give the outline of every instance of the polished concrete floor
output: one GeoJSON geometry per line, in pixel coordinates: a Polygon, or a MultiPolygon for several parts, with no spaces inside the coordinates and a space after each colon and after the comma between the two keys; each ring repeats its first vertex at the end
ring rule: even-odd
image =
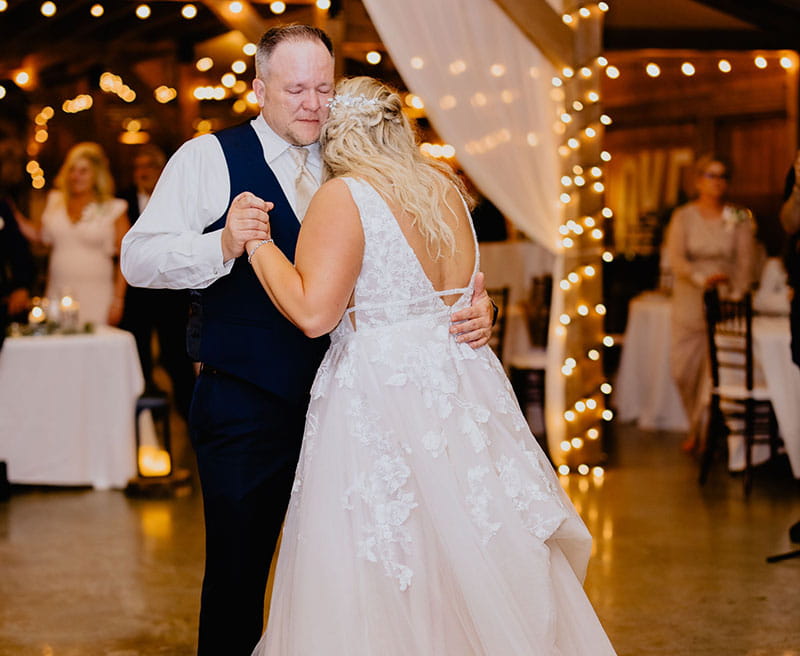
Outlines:
{"type": "MultiPolygon", "coordinates": [[[[564,483],[596,539],[585,588],[620,655],[692,655],[800,656],[800,558],[767,565],[765,556],[800,547],[789,542],[788,528],[800,518],[800,485],[792,479],[785,461],[758,474],[750,499],[743,499],[741,479],[729,476],[720,462],[704,489],[696,484],[696,462],[679,451],[680,434],[642,432],[630,426],[616,426],[609,448],[610,460],[603,480],[574,477],[564,483]]],[[[0,656],[87,656],[190,655],[194,650],[203,550],[202,508],[197,492],[172,499],[131,499],[118,491],[15,489],[10,501],[0,503],[0,656]]],[[[192,458],[178,429],[178,456],[189,466],[192,458]]]]}

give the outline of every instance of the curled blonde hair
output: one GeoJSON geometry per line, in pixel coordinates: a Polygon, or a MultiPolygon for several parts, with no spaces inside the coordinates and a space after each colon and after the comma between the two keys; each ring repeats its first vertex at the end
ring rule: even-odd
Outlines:
{"type": "Polygon", "coordinates": [[[448,193],[454,186],[466,200],[468,195],[461,180],[450,167],[422,154],[418,147],[414,130],[404,113],[401,98],[396,91],[375,79],[361,76],[343,80],[338,83],[330,107],[329,117],[322,130],[320,142],[329,177],[355,176],[369,182],[385,199],[400,207],[412,217],[412,223],[424,237],[429,255],[437,260],[445,253],[453,254],[455,250],[455,234],[443,217],[442,201],[454,216],[458,216],[445,200],[448,193]]]}
{"type": "Polygon", "coordinates": [[[94,173],[94,180],[93,189],[97,200],[102,202],[114,197],[114,182],[110,170],[108,160],[101,146],[94,142],[81,142],[72,147],[68,152],[64,161],[54,181],[54,185],[68,198],[70,194],[68,179],[70,170],[77,160],[84,159],[89,163],[94,173]]]}

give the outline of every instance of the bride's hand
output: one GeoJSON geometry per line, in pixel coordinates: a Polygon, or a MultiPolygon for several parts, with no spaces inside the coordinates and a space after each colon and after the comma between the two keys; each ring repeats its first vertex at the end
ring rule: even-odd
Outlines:
{"type": "Polygon", "coordinates": [[[244,254],[248,242],[259,241],[270,238],[269,211],[274,207],[273,203],[264,200],[249,192],[244,192],[234,197],[227,215],[226,224],[222,232],[221,241],[224,262],[244,254]]]}

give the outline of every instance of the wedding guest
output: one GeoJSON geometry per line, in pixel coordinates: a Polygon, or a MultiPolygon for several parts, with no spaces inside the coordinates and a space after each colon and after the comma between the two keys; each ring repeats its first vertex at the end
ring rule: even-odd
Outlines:
{"type": "MultiPolygon", "coordinates": [[[[24,144],[22,137],[25,133],[27,114],[27,102],[21,90],[11,81],[3,80],[2,85],[6,92],[4,102],[0,104],[0,352],[5,339],[8,321],[23,318],[30,304],[30,288],[35,277],[35,265],[27,242],[20,231],[16,218],[18,212],[13,197],[23,178],[24,144]]],[[[0,459],[0,501],[7,501],[11,495],[11,488],[7,474],[7,463],[0,459]]]]}
{"type": "Polygon", "coordinates": [[[22,128],[18,125],[19,121],[5,117],[0,117],[0,348],[6,333],[7,321],[21,319],[30,306],[30,289],[35,277],[35,265],[27,242],[20,230],[16,217],[18,213],[13,196],[13,190],[22,180],[24,145],[18,135],[22,133],[22,128]]]}
{"type": "Polygon", "coordinates": [[[724,297],[739,298],[751,288],[755,247],[754,224],[750,211],[726,202],[731,171],[727,161],[715,155],[706,155],[698,159],[694,171],[696,198],[674,210],[667,230],[666,251],[673,277],[672,310],[671,371],[678,388],[689,423],[688,435],[681,448],[689,452],[703,449],[710,389],[710,369],[703,301],[703,294],[706,289],[716,286],[724,297]]]}
{"type": "MultiPolygon", "coordinates": [[[[176,408],[184,418],[188,419],[189,410],[194,382],[192,363],[186,352],[186,327],[189,314],[189,294],[187,290],[151,289],[127,286],[124,311],[120,327],[132,332],[135,338],[145,381],[145,394],[163,394],[153,379],[154,360],[153,347],[153,333],[158,337],[159,361],[171,379],[176,408]]],[[[157,145],[147,144],[137,150],[133,160],[133,185],[118,194],[127,202],[129,224],[133,226],[147,205],[166,161],[163,151],[157,145]]]]}
{"type": "MultiPolygon", "coordinates": [[[[322,162],[317,142],[333,91],[334,65],[332,42],[323,30],[305,25],[288,25],[268,29],[258,44],[253,88],[260,108],[259,116],[246,124],[185,142],[169,160],[144,212],[123,240],[122,268],[132,286],[192,289],[195,293],[188,337],[194,358],[202,364],[190,410],[190,434],[196,455],[203,494],[206,532],[206,563],[201,604],[198,653],[204,655],[249,656],[261,635],[268,570],[286,510],[299,453],[311,385],[329,340],[324,337],[311,340],[283,317],[264,292],[248,262],[244,248],[247,240],[267,238],[267,213],[259,208],[241,208],[231,202],[244,191],[275,203],[268,215],[275,243],[292,259],[305,207],[322,179],[322,162]]],[[[472,305],[453,315],[453,331],[477,347],[486,343],[491,333],[491,303],[482,287],[478,288],[472,305]]]]}
{"type": "Polygon", "coordinates": [[[122,318],[126,284],[116,264],[122,238],[128,227],[125,201],[114,197],[114,184],[105,153],[99,143],[81,142],[70,149],[55,179],[55,188],[48,195],[40,227],[27,220],[21,221],[21,228],[28,238],[51,246],[46,293],[47,298],[59,298],[70,294],[79,304],[79,321],[85,323],[117,325],[122,318]]]}

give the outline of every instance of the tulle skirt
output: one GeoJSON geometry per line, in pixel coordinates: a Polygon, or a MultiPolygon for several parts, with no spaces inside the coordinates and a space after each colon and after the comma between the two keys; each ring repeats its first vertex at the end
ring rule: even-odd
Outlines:
{"type": "Polygon", "coordinates": [[[581,587],[591,547],[590,535],[561,488],[551,466],[528,429],[501,366],[487,346],[477,351],[455,343],[443,327],[413,321],[394,326],[360,330],[335,340],[320,369],[312,393],[303,448],[285,526],[266,632],[254,653],[259,656],[333,656],[602,655],[615,653],[581,587]]]}

